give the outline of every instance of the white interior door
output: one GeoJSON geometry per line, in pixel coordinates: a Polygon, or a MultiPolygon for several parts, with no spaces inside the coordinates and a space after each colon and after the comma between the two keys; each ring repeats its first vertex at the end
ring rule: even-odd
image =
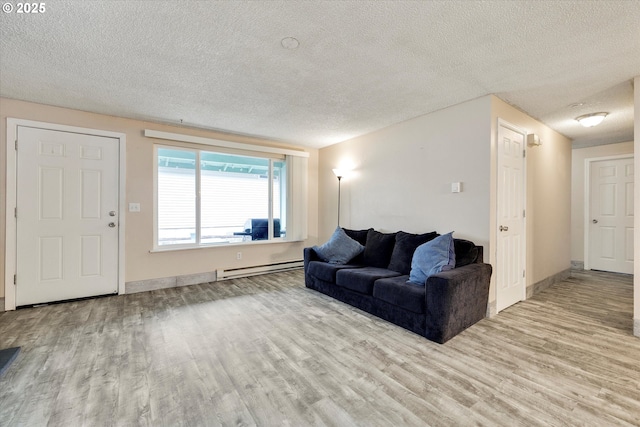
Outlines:
{"type": "Polygon", "coordinates": [[[633,273],[634,243],[634,162],[633,158],[624,158],[591,162],[590,171],[590,189],[589,258],[589,268],[599,270],[631,274],[633,273]]]}
{"type": "Polygon", "coordinates": [[[17,193],[16,234],[17,239],[16,276],[16,306],[116,293],[118,289],[118,225],[119,203],[119,146],[117,138],[90,135],[22,126],[17,126],[17,193]]]}
{"type": "Polygon", "coordinates": [[[498,128],[498,157],[497,166],[498,170],[497,209],[497,255],[496,259],[497,287],[496,305],[498,311],[508,307],[515,303],[524,299],[526,295],[525,264],[525,194],[524,188],[525,180],[525,134],[501,122],[498,128]]]}

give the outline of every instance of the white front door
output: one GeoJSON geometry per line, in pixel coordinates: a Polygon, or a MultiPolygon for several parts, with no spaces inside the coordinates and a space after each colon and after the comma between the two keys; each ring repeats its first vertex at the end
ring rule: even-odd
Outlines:
{"type": "Polygon", "coordinates": [[[623,273],[633,274],[634,242],[634,161],[632,157],[622,159],[595,161],[591,163],[590,171],[589,242],[589,268],[599,270],[623,273]]]}
{"type": "Polygon", "coordinates": [[[524,217],[525,195],[524,189],[525,165],[524,153],[525,147],[525,134],[501,122],[498,128],[498,157],[497,166],[498,170],[497,199],[497,255],[496,259],[497,285],[496,307],[498,312],[526,298],[525,267],[525,221],[524,217]]]}
{"type": "Polygon", "coordinates": [[[118,247],[119,183],[119,140],[114,138],[30,127],[17,126],[17,190],[16,235],[17,239],[16,278],[16,306],[118,293],[118,247]]]}

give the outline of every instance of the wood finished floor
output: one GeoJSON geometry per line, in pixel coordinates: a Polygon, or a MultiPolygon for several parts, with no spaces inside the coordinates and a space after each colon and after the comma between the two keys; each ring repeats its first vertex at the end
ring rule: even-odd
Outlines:
{"type": "Polygon", "coordinates": [[[575,272],[571,278],[476,325],[442,346],[304,287],[301,270],[215,283],[68,303],[0,313],[0,348],[23,346],[19,357],[0,380],[0,426],[207,425],[303,426],[308,425],[439,426],[494,425],[505,426],[640,425],[640,339],[632,336],[632,280],[630,276],[575,272]]]}

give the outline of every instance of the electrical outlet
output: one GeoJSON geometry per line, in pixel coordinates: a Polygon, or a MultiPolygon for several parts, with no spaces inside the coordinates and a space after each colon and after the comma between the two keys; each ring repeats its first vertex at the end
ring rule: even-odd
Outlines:
{"type": "Polygon", "coordinates": [[[242,254],[241,252],[237,252],[236,258],[238,259],[236,260],[241,260],[242,258],[242,254]]]}
{"type": "Polygon", "coordinates": [[[129,203],[129,212],[140,212],[141,210],[141,208],[140,203],[129,203]]]}

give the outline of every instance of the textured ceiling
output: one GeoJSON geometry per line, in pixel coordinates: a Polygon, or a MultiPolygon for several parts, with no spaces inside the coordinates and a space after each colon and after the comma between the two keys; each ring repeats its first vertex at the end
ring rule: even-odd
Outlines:
{"type": "Polygon", "coordinates": [[[259,136],[319,148],[455,104],[493,93],[572,139],[581,146],[633,140],[633,77],[640,75],[640,1],[624,1],[202,1],[47,1],[45,14],[0,13],[0,96],[119,116],[165,122],[259,136]],[[585,130],[573,118],[595,110],[610,112],[603,125],[585,130]],[[294,36],[301,44],[294,50],[283,49],[281,39],[294,36]]]}

